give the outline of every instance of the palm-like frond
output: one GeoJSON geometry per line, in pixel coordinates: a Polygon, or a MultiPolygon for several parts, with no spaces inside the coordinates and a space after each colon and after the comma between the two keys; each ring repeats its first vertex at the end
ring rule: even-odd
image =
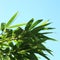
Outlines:
{"type": "Polygon", "coordinates": [[[11,26],[10,24],[13,22],[17,14],[16,12],[10,20],[9,20],[7,24],[3,23],[1,25],[1,29],[4,33],[0,36],[0,57],[2,58],[3,56],[4,60],[6,57],[6,60],[10,59],[11,60],[38,60],[37,56],[34,54],[38,54],[42,56],[48,60],[50,60],[50,59],[47,55],[47,53],[45,53],[45,51],[49,53],[49,54],[53,55],[51,50],[46,47],[43,43],[48,40],[49,40],[55,41],[56,40],[50,37],[46,36],[46,34],[49,34],[53,32],[46,32],[47,29],[47,31],[55,28],[50,27],[46,27],[50,24],[52,24],[47,22],[49,21],[46,21],[41,24],[41,22],[44,20],[41,19],[34,22],[34,21],[33,17],[29,22],[25,24],[26,23],[22,24],[19,24],[11,26]],[[24,26],[22,25],[26,25],[24,29],[19,26],[24,26]],[[9,28],[14,28],[17,27],[16,29],[11,29],[9,28]],[[5,31],[2,30],[6,29],[5,30],[5,31]],[[43,31],[45,32],[40,32],[43,31]]]}
{"type": "Polygon", "coordinates": [[[41,33],[42,30],[50,30],[50,29],[54,29],[54,28],[47,27],[48,25],[52,23],[48,23],[47,21],[46,23],[37,26],[37,24],[39,24],[42,20],[39,20],[34,23],[33,23],[33,20],[31,20],[28,22],[28,25],[25,26],[27,27],[27,30],[25,29],[26,30],[26,33],[24,34],[25,36],[23,36],[24,39],[26,37],[26,40],[25,41],[33,46],[31,47],[31,51],[28,52],[33,52],[34,53],[40,54],[41,56],[45,57],[47,60],[51,60],[46,55],[45,53],[43,53],[43,51],[46,51],[52,55],[51,50],[46,48],[42,43],[44,43],[45,41],[47,41],[47,40],[52,40],[55,41],[56,40],[47,36],[45,36],[45,34],[48,34],[52,32],[44,32],[44,33],[41,33]],[[38,50],[40,50],[38,51],[38,50]],[[27,41],[26,40],[27,40],[27,41]],[[32,43],[31,43],[32,42],[32,43]]]}

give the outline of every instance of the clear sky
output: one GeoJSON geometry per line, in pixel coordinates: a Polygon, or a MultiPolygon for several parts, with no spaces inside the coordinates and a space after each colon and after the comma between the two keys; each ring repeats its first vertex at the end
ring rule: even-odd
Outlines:
{"type": "MultiPolygon", "coordinates": [[[[19,12],[18,16],[16,20],[13,24],[27,22],[32,18],[35,18],[35,20],[39,19],[43,18],[41,19],[48,20],[48,18],[50,22],[54,22],[50,25],[56,28],[56,29],[52,31],[55,32],[51,35],[49,36],[56,38],[58,41],[56,42],[47,42],[46,44],[48,47],[49,48],[53,50],[53,52],[54,56],[49,56],[51,55],[47,56],[51,58],[51,60],[59,60],[60,58],[60,40],[59,40],[60,38],[60,30],[59,32],[60,28],[60,0],[0,0],[0,23],[3,22],[7,22],[12,15],[17,11],[19,11],[19,12]]],[[[45,60],[45,59],[41,57],[41,60],[45,60]]]]}

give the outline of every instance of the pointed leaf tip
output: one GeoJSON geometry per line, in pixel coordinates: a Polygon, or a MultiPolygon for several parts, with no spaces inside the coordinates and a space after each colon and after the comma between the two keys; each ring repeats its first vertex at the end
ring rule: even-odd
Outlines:
{"type": "Polygon", "coordinates": [[[32,18],[26,25],[25,30],[29,30],[29,29],[31,26],[34,20],[34,18],[32,18]]]}
{"type": "Polygon", "coordinates": [[[38,20],[31,25],[30,29],[31,29],[38,25],[43,19],[39,19],[41,20],[38,20]]]}
{"type": "Polygon", "coordinates": [[[9,27],[14,20],[18,13],[18,10],[10,19],[7,23],[6,26],[7,27],[9,27]]]}

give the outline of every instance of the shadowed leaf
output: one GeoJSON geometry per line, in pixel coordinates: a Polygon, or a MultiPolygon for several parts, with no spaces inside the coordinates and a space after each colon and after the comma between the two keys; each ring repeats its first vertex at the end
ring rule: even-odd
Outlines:
{"type": "Polygon", "coordinates": [[[29,29],[31,26],[34,20],[33,17],[27,24],[25,28],[25,30],[29,30],[29,29]]]}
{"type": "Polygon", "coordinates": [[[39,52],[39,54],[46,58],[47,60],[51,60],[45,55],[47,54],[42,53],[44,52],[39,52]]]}
{"type": "Polygon", "coordinates": [[[1,23],[1,30],[3,31],[5,29],[6,25],[5,23],[1,23]]]}
{"type": "Polygon", "coordinates": [[[41,32],[43,33],[39,33],[42,34],[50,34],[54,32],[41,32]]]}
{"type": "Polygon", "coordinates": [[[39,24],[42,20],[41,18],[40,20],[38,20],[31,25],[30,29],[34,28],[35,26],[39,24]]]}

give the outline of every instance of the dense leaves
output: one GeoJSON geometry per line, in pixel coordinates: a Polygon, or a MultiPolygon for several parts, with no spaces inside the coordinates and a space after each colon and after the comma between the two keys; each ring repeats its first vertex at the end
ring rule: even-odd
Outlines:
{"type": "MultiPolygon", "coordinates": [[[[49,56],[48,58],[47,55],[47,54],[43,52],[45,51],[52,55],[51,51],[52,53],[52,51],[45,46],[44,45],[43,43],[48,40],[54,40],[52,41],[56,40],[45,35],[50,33],[52,32],[40,32],[43,31],[52,29],[54,29],[50,27],[46,27],[51,23],[46,22],[48,23],[41,24],[40,22],[42,22],[42,19],[38,20],[37,20],[35,23],[33,18],[26,24],[25,28],[20,27],[21,25],[20,24],[11,26],[10,25],[12,22],[15,18],[17,14],[16,12],[10,20],[9,20],[7,24],[3,23],[1,23],[1,27],[2,33],[0,35],[0,60],[38,60],[37,56],[35,55],[38,54],[42,56],[48,60],[50,60],[49,56]],[[16,27],[17,27],[16,29],[12,29],[16,27]],[[9,27],[10,26],[10,29],[9,27]]],[[[23,23],[22,25],[24,25],[23,23]]]]}

